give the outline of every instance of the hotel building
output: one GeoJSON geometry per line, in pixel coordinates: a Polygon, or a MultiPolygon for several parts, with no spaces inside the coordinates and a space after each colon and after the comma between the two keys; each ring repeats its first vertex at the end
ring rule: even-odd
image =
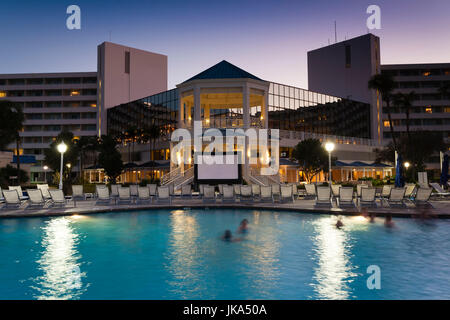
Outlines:
{"type": "MultiPolygon", "coordinates": [[[[270,154],[271,159],[280,157],[280,171],[278,175],[264,177],[256,173],[262,164],[249,165],[245,164],[243,172],[245,180],[266,184],[272,181],[298,181],[302,179],[295,163],[289,161],[293,148],[302,140],[309,138],[316,138],[322,141],[334,141],[337,146],[334,154],[340,159],[348,162],[365,161],[367,166],[361,169],[361,175],[367,171],[367,176],[379,177],[392,173],[387,169],[373,165],[374,159],[373,149],[379,145],[371,136],[370,104],[263,80],[226,61],[222,61],[180,84],[174,89],[111,108],[108,113],[108,135],[119,136],[132,125],[144,130],[153,124],[161,128],[162,137],[158,142],[151,158],[148,146],[138,144],[133,146],[134,155],[130,157],[129,146],[122,148],[123,158],[134,162],[128,173],[123,174],[122,181],[139,181],[150,177],[149,171],[154,169],[154,159],[160,164],[169,161],[172,145],[169,141],[170,133],[177,128],[192,129],[194,121],[201,121],[203,129],[216,128],[222,130],[230,128],[280,129],[280,155],[270,154]],[[148,162],[152,162],[149,170],[145,169],[148,162]]],[[[158,168],[157,177],[166,172],[163,182],[173,181],[179,185],[193,180],[193,165],[178,164],[171,163],[163,169],[158,168]]],[[[333,178],[348,180],[358,178],[354,168],[341,163],[341,167],[333,172],[333,178]]],[[[234,144],[233,150],[245,155],[256,154],[260,157],[259,150],[249,150],[246,143],[243,149],[234,144]]]]}
{"type": "MultiPolygon", "coordinates": [[[[102,122],[109,108],[118,104],[144,97],[167,89],[167,56],[127,47],[108,42],[104,42],[98,46],[98,72],[37,73],[23,74],[0,74],[0,99],[10,100],[20,104],[23,108],[25,119],[23,130],[20,134],[21,140],[20,155],[35,155],[37,163],[31,169],[30,181],[35,182],[44,181],[44,172],[43,168],[44,150],[63,129],[70,131],[77,137],[86,136],[96,136],[106,132],[106,121],[102,122]]],[[[15,144],[11,144],[10,149],[15,151],[15,144]]]]}
{"type": "MultiPolygon", "coordinates": [[[[422,64],[407,64],[383,65],[380,61],[380,39],[372,34],[368,34],[308,52],[308,75],[309,89],[312,90],[349,98],[368,103],[371,107],[371,137],[386,145],[391,139],[386,108],[376,90],[368,89],[368,81],[374,75],[380,73],[388,73],[392,75],[396,84],[393,94],[414,92],[415,96],[410,113],[410,131],[432,131],[441,133],[446,141],[450,142],[450,94],[445,95],[440,92],[440,88],[450,85],[450,63],[422,64]]],[[[390,109],[393,120],[394,131],[397,136],[406,132],[406,111],[392,104],[390,109]]],[[[439,155],[433,155],[426,167],[434,169],[439,169],[439,155]]]]}

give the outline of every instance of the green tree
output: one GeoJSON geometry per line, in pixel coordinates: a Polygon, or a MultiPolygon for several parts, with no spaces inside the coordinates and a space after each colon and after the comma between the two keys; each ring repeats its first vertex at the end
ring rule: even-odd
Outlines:
{"type": "MultiPolygon", "coordinates": [[[[293,158],[297,160],[303,172],[304,172],[308,182],[311,182],[314,177],[322,171],[328,172],[328,152],[324,148],[320,140],[316,139],[306,139],[297,144],[293,152],[293,158]]],[[[336,160],[333,156],[332,163],[336,160]]]]}
{"type": "Polygon", "coordinates": [[[394,104],[399,107],[403,109],[404,109],[406,116],[406,130],[409,141],[408,143],[411,144],[410,125],[410,111],[412,107],[413,102],[416,98],[416,95],[414,91],[411,92],[406,94],[402,93],[397,93],[394,97],[394,104]]]}
{"type": "MultiPolygon", "coordinates": [[[[79,149],[77,148],[73,133],[63,129],[60,133],[50,145],[49,148],[44,150],[44,163],[55,172],[60,172],[60,167],[61,155],[57,149],[57,145],[63,142],[67,145],[67,150],[64,154],[63,180],[71,182],[71,173],[73,168],[77,163],[79,156],[79,149]],[[70,167],[66,166],[70,163],[70,167]]],[[[65,189],[66,192],[66,186],[65,189]]]]}
{"type": "Polygon", "coordinates": [[[395,87],[395,82],[392,76],[388,74],[376,74],[369,80],[368,84],[368,88],[377,90],[382,97],[382,99],[386,104],[386,109],[388,117],[389,125],[393,143],[395,150],[397,150],[397,143],[396,138],[394,134],[394,130],[391,113],[390,107],[390,103],[392,98],[392,92],[395,87]]]}
{"type": "Polygon", "coordinates": [[[109,179],[109,183],[115,183],[118,177],[122,172],[124,166],[122,161],[120,152],[117,149],[117,140],[109,136],[104,135],[101,139],[99,147],[100,153],[98,158],[99,164],[104,170],[109,179]]]}
{"type": "MultiPolygon", "coordinates": [[[[2,188],[6,188],[7,186],[12,184],[12,182],[10,178],[12,176],[17,176],[17,169],[8,164],[6,167],[0,168],[0,185],[2,188]]],[[[27,171],[21,170],[18,183],[19,185],[28,182],[28,177],[26,172],[27,171]]]]}
{"type": "Polygon", "coordinates": [[[17,172],[18,180],[21,181],[21,176],[23,171],[20,168],[20,142],[21,142],[19,134],[23,127],[24,117],[22,107],[20,104],[6,100],[2,100],[0,103],[0,114],[2,115],[0,118],[0,150],[5,150],[9,144],[15,141],[16,143],[16,154],[17,172]]]}
{"type": "MultiPolygon", "coordinates": [[[[87,161],[85,160],[88,158],[88,154],[95,155],[96,155],[99,144],[98,139],[96,136],[82,136],[81,138],[74,141],[79,154],[79,168],[80,174],[82,173],[85,165],[87,161]]],[[[96,160],[94,159],[93,163],[95,164],[96,160]]]]}
{"type": "Polygon", "coordinates": [[[410,180],[416,181],[416,173],[426,169],[426,163],[432,155],[440,151],[446,150],[447,146],[443,139],[442,134],[438,132],[426,131],[412,131],[410,134],[411,138],[409,140],[407,136],[402,136],[399,140],[398,149],[394,149],[393,143],[391,141],[384,149],[376,149],[376,161],[379,162],[385,161],[394,162],[394,150],[396,150],[403,155],[403,160],[410,162],[411,166],[409,170],[410,174],[410,180]]]}

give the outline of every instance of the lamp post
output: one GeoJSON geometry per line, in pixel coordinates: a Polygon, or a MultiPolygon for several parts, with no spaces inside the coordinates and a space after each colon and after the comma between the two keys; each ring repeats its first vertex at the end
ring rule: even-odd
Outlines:
{"type": "Polygon", "coordinates": [[[335,148],[335,144],[332,142],[327,142],[325,145],[326,152],[327,150],[329,154],[329,181],[330,187],[332,183],[331,170],[331,153],[334,149],[335,148]]]}
{"type": "Polygon", "coordinates": [[[48,167],[46,164],[44,167],[43,165],[44,175],[44,181],[47,182],[46,175],[47,169],[48,171],[48,167]]]}
{"type": "Polygon", "coordinates": [[[57,147],[58,150],[61,154],[60,172],[60,176],[59,189],[62,190],[63,186],[63,155],[67,150],[67,145],[63,142],[61,142],[57,147]]]}
{"type": "Polygon", "coordinates": [[[407,170],[410,166],[410,163],[409,162],[405,162],[404,165],[407,170]]]}

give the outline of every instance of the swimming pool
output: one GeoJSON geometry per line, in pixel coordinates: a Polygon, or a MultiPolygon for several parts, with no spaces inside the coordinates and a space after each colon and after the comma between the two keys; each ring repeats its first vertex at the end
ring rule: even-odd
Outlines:
{"type": "Polygon", "coordinates": [[[218,210],[186,210],[160,210],[124,212],[84,216],[0,220],[0,299],[288,299],[450,299],[450,222],[445,220],[423,223],[410,219],[395,219],[396,228],[385,228],[381,219],[372,224],[360,217],[343,217],[344,229],[335,229],[336,216],[236,209],[218,210]],[[229,243],[220,240],[220,236],[226,228],[235,231],[240,221],[245,218],[250,221],[250,230],[242,241],[229,243]],[[381,290],[367,288],[367,267],[377,265],[381,271],[381,290]]]}

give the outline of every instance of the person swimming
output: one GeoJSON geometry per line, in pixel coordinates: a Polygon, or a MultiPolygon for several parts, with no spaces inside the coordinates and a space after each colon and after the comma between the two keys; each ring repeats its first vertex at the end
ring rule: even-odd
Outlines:
{"type": "Polygon", "coordinates": [[[384,225],[387,227],[391,228],[395,226],[394,222],[392,221],[392,217],[391,215],[387,215],[385,221],[384,225]]]}
{"type": "Polygon", "coordinates": [[[338,222],[337,220],[335,227],[336,226],[337,229],[339,229],[343,227],[344,225],[342,221],[341,222],[341,218],[338,218],[338,222]]]}
{"type": "Polygon", "coordinates": [[[234,242],[241,241],[241,239],[239,238],[234,238],[231,231],[230,230],[226,230],[224,233],[224,235],[220,238],[224,241],[229,242],[234,242]]]}
{"type": "Polygon", "coordinates": [[[247,219],[243,219],[240,224],[237,231],[239,233],[244,233],[248,232],[248,221],[247,219]]]}

